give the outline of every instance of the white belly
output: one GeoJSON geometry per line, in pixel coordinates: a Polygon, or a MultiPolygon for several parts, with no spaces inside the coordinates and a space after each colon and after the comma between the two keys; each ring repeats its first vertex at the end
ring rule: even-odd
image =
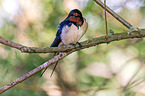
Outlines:
{"type": "Polygon", "coordinates": [[[69,27],[67,26],[62,29],[61,38],[63,43],[66,44],[70,44],[71,43],[76,44],[77,41],[78,43],[78,40],[82,37],[83,33],[80,27],[78,28],[73,24],[69,27]]]}

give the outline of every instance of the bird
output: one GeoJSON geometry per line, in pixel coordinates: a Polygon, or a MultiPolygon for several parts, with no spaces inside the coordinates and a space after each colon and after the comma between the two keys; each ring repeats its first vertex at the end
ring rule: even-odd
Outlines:
{"type": "Polygon", "coordinates": [[[70,44],[76,44],[85,33],[87,29],[88,25],[88,23],[87,23],[85,18],[82,15],[81,11],[78,10],[78,9],[75,9],[71,10],[66,19],[59,24],[58,30],[56,34],[56,36],[53,42],[50,47],[57,47],[70,44]]]}
{"type": "MultiPolygon", "coordinates": [[[[56,36],[50,47],[57,47],[65,45],[70,45],[68,44],[75,46],[73,45],[79,44],[80,48],[82,45],[77,41],[79,41],[81,37],[85,34],[88,27],[88,23],[87,23],[85,18],[83,16],[80,10],[76,9],[72,9],[74,10],[71,10],[67,17],[60,23],[57,31],[56,36]]],[[[51,77],[53,73],[58,62],[57,62],[54,67],[53,72],[52,70],[51,77]]]]}

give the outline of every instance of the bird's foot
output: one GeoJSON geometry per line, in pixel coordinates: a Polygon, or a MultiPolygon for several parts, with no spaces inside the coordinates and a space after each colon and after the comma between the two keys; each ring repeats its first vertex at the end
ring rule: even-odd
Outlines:
{"type": "Polygon", "coordinates": [[[68,44],[74,46],[74,48],[76,48],[76,44],[72,43],[68,44]]]}
{"type": "Polygon", "coordinates": [[[75,49],[76,47],[76,45],[77,43],[81,49],[82,47],[82,45],[78,42],[76,42],[76,44],[72,43],[68,44],[74,46],[75,49]]]}
{"type": "Polygon", "coordinates": [[[81,49],[82,47],[82,46],[79,42],[75,43],[78,44],[81,49]]]}

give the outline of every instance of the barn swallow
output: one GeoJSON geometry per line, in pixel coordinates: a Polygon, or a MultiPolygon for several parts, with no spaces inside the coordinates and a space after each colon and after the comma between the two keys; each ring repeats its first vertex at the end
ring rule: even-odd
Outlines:
{"type": "MultiPolygon", "coordinates": [[[[56,36],[53,42],[50,47],[57,47],[70,44],[72,45],[72,44],[74,45],[78,43],[80,46],[80,43],[78,42],[80,39],[85,33],[87,29],[88,25],[88,23],[87,23],[85,18],[83,18],[82,13],[77,9],[73,9],[73,11],[72,9],[68,15],[65,20],[60,23],[57,31],[56,36]]],[[[55,69],[58,62],[56,62],[56,63],[50,77],[51,77],[55,69]]],[[[45,69],[42,74],[44,73],[46,69],[45,69]]]]}
{"type": "Polygon", "coordinates": [[[75,9],[71,10],[69,14],[65,20],[61,22],[58,28],[58,30],[56,34],[56,36],[53,42],[50,47],[56,47],[64,45],[72,44],[76,44],[85,33],[87,29],[88,25],[85,18],[83,18],[82,14],[78,9],[75,9]]]}

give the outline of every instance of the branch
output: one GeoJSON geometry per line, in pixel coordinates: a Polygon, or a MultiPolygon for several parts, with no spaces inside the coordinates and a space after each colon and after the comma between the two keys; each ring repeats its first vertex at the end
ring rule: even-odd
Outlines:
{"type": "Polygon", "coordinates": [[[106,5],[105,5],[99,0],[93,0],[104,9],[109,13],[116,19],[129,29],[131,30],[133,27],[133,26],[120,16],[117,14],[106,5]]]}
{"type": "MultiPolygon", "coordinates": [[[[46,51],[49,52],[53,52],[48,49],[56,49],[55,50],[57,53],[59,49],[59,53],[61,51],[72,50],[66,53],[61,53],[43,64],[36,68],[19,78],[5,86],[1,88],[0,89],[0,93],[2,93],[7,90],[20,83],[25,80],[29,78],[40,71],[48,67],[52,64],[53,64],[58,61],[62,59],[73,52],[83,49],[97,45],[104,43],[109,43],[113,41],[124,40],[122,39],[136,38],[140,38],[145,37],[145,29],[143,29],[141,30],[129,32],[117,33],[110,36],[109,37],[106,41],[105,36],[100,37],[87,40],[88,41],[81,42],[82,46],[81,48],[78,46],[76,46],[75,50],[71,45],[70,47],[66,46],[58,48],[45,48],[49,50],[46,51]],[[63,49],[64,48],[66,49],[63,49]]],[[[6,41],[2,38],[0,38],[0,42],[6,45],[16,48],[20,50],[23,46],[19,44],[8,41],[6,41]]],[[[31,48],[31,50],[29,50],[30,53],[33,48],[33,50],[36,48],[32,47],[28,47],[28,49],[31,48]]],[[[39,51],[39,48],[38,49],[39,51]]]]}
{"type": "Polygon", "coordinates": [[[37,73],[42,70],[48,67],[54,63],[60,60],[61,59],[62,59],[71,53],[73,52],[69,52],[67,53],[61,53],[48,61],[36,68],[24,75],[10,83],[1,88],[0,89],[0,94],[11,88],[25,80],[29,78],[37,73]]]}
{"type": "Polygon", "coordinates": [[[109,43],[113,41],[116,41],[124,39],[135,38],[140,38],[145,37],[145,29],[139,29],[141,30],[132,31],[128,31],[120,33],[114,33],[113,35],[109,36],[107,40],[106,41],[106,37],[104,36],[99,37],[90,39],[85,41],[81,42],[82,47],[80,48],[77,44],[75,48],[73,47],[75,46],[66,45],[68,46],[58,47],[27,47],[20,44],[15,43],[4,39],[5,38],[0,38],[0,43],[1,43],[8,46],[15,48],[21,51],[21,52],[30,53],[47,53],[62,52],[76,51],[87,48],[98,45],[104,43],[109,43]]]}
{"type": "Polygon", "coordinates": [[[15,48],[19,50],[23,47],[23,45],[16,43],[6,40],[0,36],[0,43],[11,47],[15,48]]]}

